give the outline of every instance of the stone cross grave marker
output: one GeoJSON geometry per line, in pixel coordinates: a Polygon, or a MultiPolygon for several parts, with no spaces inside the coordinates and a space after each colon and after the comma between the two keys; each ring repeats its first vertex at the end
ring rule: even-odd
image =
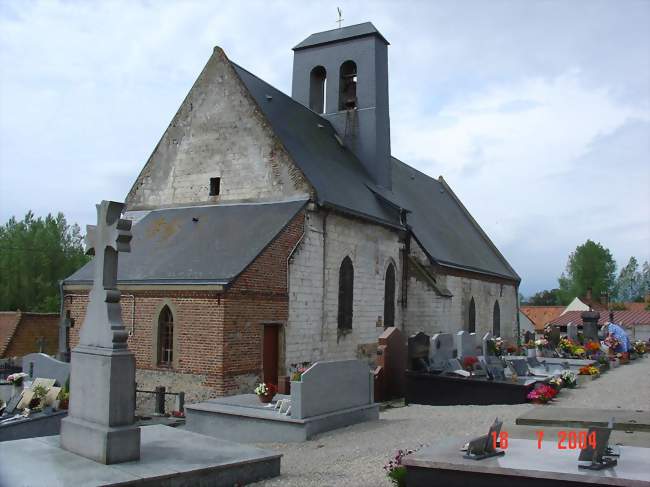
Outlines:
{"type": "Polygon", "coordinates": [[[87,226],[87,253],[93,255],[94,277],[85,319],[80,332],[79,346],[71,352],[70,404],[68,417],[62,420],[61,431],[61,448],[104,464],[110,464],[136,460],[140,459],[140,428],[135,425],[135,357],[127,348],[126,342],[128,335],[122,322],[119,291],[117,285],[118,253],[130,251],[131,221],[120,218],[125,204],[103,200],[97,207],[98,226],[87,226]]]}
{"type": "Polygon", "coordinates": [[[482,350],[484,359],[488,364],[489,362],[488,357],[493,356],[491,344],[490,343],[493,339],[491,332],[487,332],[484,336],[482,340],[482,350]]]}
{"type": "Polygon", "coordinates": [[[439,333],[434,335],[431,339],[429,350],[429,362],[432,367],[439,370],[443,370],[450,359],[454,358],[454,337],[449,333],[439,333]]]}
{"type": "Polygon", "coordinates": [[[458,353],[458,357],[462,359],[468,356],[476,356],[476,335],[473,333],[469,333],[465,331],[459,331],[456,335],[456,348],[458,353]]]}
{"type": "Polygon", "coordinates": [[[586,311],[581,313],[581,317],[583,321],[583,333],[585,342],[592,341],[599,342],[598,333],[598,321],[600,317],[600,313],[596,311],[586,311]]]}
{"type": "Polygon", "coordinates": [[[570,323],[567,326],[567,338],[574,342],[577,342],[578,338],[578,329],[576,324],[570,323]]]}

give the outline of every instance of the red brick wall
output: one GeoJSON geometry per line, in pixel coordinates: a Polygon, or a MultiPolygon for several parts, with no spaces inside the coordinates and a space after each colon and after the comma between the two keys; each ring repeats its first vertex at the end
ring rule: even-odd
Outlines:
{"type": "MultiPolygon", "coordinates": [[[[127,329],[131,330],[133,298],[127,294],[135,294],[135,334],[128,339],[128,346],[135,353],[137,368],[169,372],[153,364],[153,342],[159,311],[164,303],[170,303],[174,316],[174,326],[178,331],[174,352],[178,354],[178,363],[173,372],[205,375],[204,384],[218,395],[235,393],[242,389],[242,377],[259,376],[261,372],[262,324],[270,322],[286,322],[288,314],[287,275],[287,258],[303,233],[304,215],[301,211],[285,229],[235,281],[223,294],[211,291],[124,291],[121,303],[123,321],[127,329]]],[[[75,324],[70,333],[70,348],[78,345],[78,334],[85,315],[87,296],[66,296],[64,308],[70,311],[75,324]]],[[[66,294],[82,294],[70,291],[66,294]]]]}
{"type": "Polygon", "coordinates": [[[45,338],[44,348],[43,352],[49,355],[55,355],[58,351],[59,315],[49,313],[45,314],[41,314],[21,312],[21,319],[5,353],[4,357],[21,357],[27,354],[32,353],[39,352],[39,346],[36,341],[40,336],[45,338]]]}

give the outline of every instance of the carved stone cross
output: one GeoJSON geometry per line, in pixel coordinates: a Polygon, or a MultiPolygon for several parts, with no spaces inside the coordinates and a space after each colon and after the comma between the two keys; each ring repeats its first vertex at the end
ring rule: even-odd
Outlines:
{"type": "Polygon", "coordinates": [[[121,316],[120,297],[120,292],[117,287],[118,252],[130,252],[130,242],[132,237],[130,220],[120,219],[124,204],[110,201],[103,201],[97,206],[98,226],[87,226],[86,245],[86,253],[94,256],[93,262],[94,268],[93,286],[90,293],[87,311],[83,326],[80,333],[80,345],[117,349],[126,348],[126,342],[128,334],[123,325],[121,316]]]}

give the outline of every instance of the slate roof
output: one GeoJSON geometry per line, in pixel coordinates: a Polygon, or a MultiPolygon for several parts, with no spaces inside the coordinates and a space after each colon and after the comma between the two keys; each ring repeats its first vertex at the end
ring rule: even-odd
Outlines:
{"type": "Polygon", "coordinates": [[[392,157],[392,191],[374,185],[370,176],[355,155],[338,141],[335,130],[330,122],[236,64],[231,63],[268,120],[276,134],[315,190],[319,204],[399,228],[404,228],[399,209],[408,210],[407,222],[416,238],[433,260],[439,264],[507,278],[519,282],[519,277],[467,211],[445,182],[436,180],[392,157]]]}
{"type": "MultiPolygon", "coordinates": [[[[280,203],[222,205],[201,206],[152,210],[132,226],[132,252],[120,254],[118,266],[118,282],[125,284],[227,284],[240,274],[266,247],[304,206],[306,200],[280,203]]],[[[88,284],[92,282],[92,260],[65,280],[63,284],[88,284]]]]}
{"type": "Polygon", "coordinates": [[[371,22],[367,22],[359,24],[353,25],[313,34],[308,37],[295,46],[292,50],[298,50],[339,41],[345,39],[357,38],[371,35],[375,35],[387,44],[388,42],[375,27],[371,22]]]}
{"type": "MultiPolygon", "coordinates": [[[[644,325],[650,325],[650,311],[643,310],[641,311],[614,311],[614,322],[625,326],[644,325]]],[[[570,311],[550,321],[550,324],[555,325],[564,326],[569,323],[582,324],[581,311],[570,311]]],[[[606,324],[609,320],[609,311],[602,312],[601,310],[598,324],[601,325],[606,324]]]]}

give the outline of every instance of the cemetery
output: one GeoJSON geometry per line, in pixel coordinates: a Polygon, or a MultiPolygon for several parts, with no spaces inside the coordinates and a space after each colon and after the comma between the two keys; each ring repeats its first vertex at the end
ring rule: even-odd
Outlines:
{"type": "MultiPolygon", "coordinates": [[[[217,46],[122,203],[104,200],[95,206],[97,224],[87,226],[84,251],[78,231],[80,265],[58,284],[58,355],[43,354],[46,337],[27,337],[22,345],[40,344],[40,352],[2,359],[0,373],[0,486],[80,486],[203,487],[352,485],[389,487],[470,486],[511,487],[650,486],[650,345],[601,315],[614,309],[580,308],[580,322],[533,324],[524,332],[520,324],[521,278],[441,176],[435,179],[391,155],[387,41],[371,22],[343,27],[340,8],[337,28],[314,33],[293,48],[292,96],[288,96],[234,62],[217,46]],[[141,405],[154,403],[154,413],[143,419],[141,405]]],[[[512,103],[471,111],[481,129],[492,110],[509,117],[544,104],[522,98],[512,103]]],[[[494,94],[458,97],[458,107],[430,102],[447,120],[432,127],[452,131],[466,104],[494,94]]],[[[548,78],[530,76],[525,87],[541,93],[548,78]]],[[[471,126],[451,133],[451,141],[476,130],[471,126]]],[[[480,172],[466,163],[458,178],[480,172]]],[[[411,104],[410,98],[396,91],[397,104],[411,104]]],[[[6,346],[16,333],[14,325],[0,343],[6,346]]],[[[520,222],[493,212],[493,221],[520,222]]],[[[503,153],[497,138],[480,135],[503,153]]],[[[460,79],[448,77],[445,92],[460,79]]]]}

